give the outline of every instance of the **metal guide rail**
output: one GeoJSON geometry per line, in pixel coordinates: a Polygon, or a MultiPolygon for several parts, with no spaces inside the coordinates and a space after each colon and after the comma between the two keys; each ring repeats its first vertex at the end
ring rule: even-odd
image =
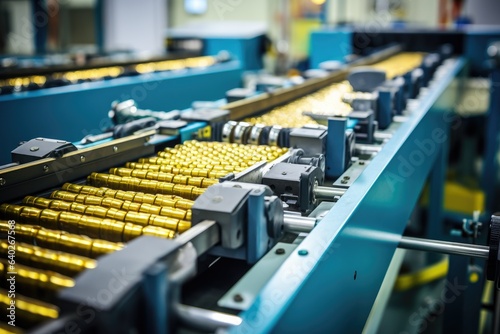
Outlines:
{"type": "MultiPolygon", "coordinates": [[[[433,62],[435,92],[419,88],[419,93],[384,130],[373,129],[374,141],[353,147],[348,153],[344,144],[348,128],[346,119],[329,119],[326,127],[300,128],[290,131],[289,145],[253,145],[240,139],[240,143],[205,141],[188,141],[153,155],[152,133],[144,133],[99,145],[92,149],[74,151],[57,158],[45,159],[1,171],[3,202],[0,206],[0,231],[7,241],[0,244],[1,253],[9,256],[8,232],[15,228],[17,328],[32,329],[38,326],[40,332],[56,332],[69,324],[88,332],[119,332],[132,329],[159,333],[185,326],[209,331],[229,327],[231,331],[267,332],[272,329],[294,331],[285,321],[296,314],[297,303],[303,302],[317,277],[307,267],[298,274],[299,280],[292,282],[286,279],[287,292],[281,286],[284,272],[312,256],[318,261],[327,252],[339,228],[348,221],[354,205],[365,208],[380,193],[372,188],[358,189],[377,185],[388,167],[396,164],[395,154],[407,151],[407,134],[421,138],[426,125],[440,125],[429,110],[463,66],[463,61],[454,59],[433,62]],[[220,299],[217,310],[211,310],[199,305],[189,305],[184,302],[192,299],[181,287],[188,282],[197,280],[204,267],[196,268],[197,259],[208,257],[242,260],[258,269],[271,254],[282,254],[281,242],[301,232],[311,232],[295,252],[283,256],[267,280],[255,285],[253,295],[230,294],[231,306],[220,299]],[[260,301],[269,299],[278,304],[263,316],[263,322],[254,323],[252,314],[263,311],[260,301]],[[54,189],[54,185],[85,177],[87,182],[68,182],[54,189]],[[268,295],[277,289],[283,293],[279,300],[268,295]],[[343,140],[331,136],[341,132],[343,140]],[[33,191],[27,193],[29,184],[33,184],[33,191]],[[129,273],[119,279],[116,273],[129,273]],[[298,287],[301,280],[308,286],[298,287]],[[331,220],[335,211],[341,214],[331,220]]],[[[398,241],[387,241],[379,255],[380,268],[375,271],[373,285],[359,290],[373,298],[383,277],[384,266],[399,241],[406,214],[417,195],[412,193],[412,199],[394,212],[394,222],[388,227],[398,241]]],[[[430,160],[416,173],[412,185],[394,182],[395,193],[422,186],[431,165],[430,160]]],[[[396,97],[401,88],[387,87],[392,121],[396,97]]],[[[2,285],[11,269],[9,261],[1,261],[2,285]]],[[[335,316],[336,326],[347,328],[353,325],[335,316]]],[[[2,305],[9,306],[10,298],[1,298],[2,305]]],[[[421,83],[409,77],[412,88],[421,83]]],[[[313,324],[321,321],[307,312],[313,324]]],[[[233,132],[228,137],[241,138],[246,137],[233,132]]],[[[367,269],[360,265],[356,271],[365,273],[367,269]]],[[[332,297],[334,288],[324,292],[332,297]]],[[[349,292],[358,287],[347,285],[349,292]]],[[[319,271],[331,271],[322,265],[319,271]]],[[[353,263],[360,261],[356,252],[353,263]]],[[[335,254],[330,260],[340,261],[335,254]]],[[[256,281],[249,271],[250,280],[256,281]]],[[[368,307],[359,310],[364,314],[368,307]]]]}

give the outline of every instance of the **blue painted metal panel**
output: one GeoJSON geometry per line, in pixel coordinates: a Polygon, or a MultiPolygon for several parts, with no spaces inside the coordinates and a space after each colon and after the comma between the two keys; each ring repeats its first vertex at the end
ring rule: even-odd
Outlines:
{"type": "Polygon", "coordinates": [[[472,69],[476,72],[484,74],[488,74],[489,70],[488,62],[489,58],[487,54],[487,49],[490,44],[499,40],[500,38],[500,28],[488,28],[483,29],[479,28],[476,30],[471,29],[466,31],[464,45],[464,55],[469,61],[472,69]]]}
{"type": "Polygon", "coordinates": [[[330,118],[328,121],[327,144],[326,151],[326,168],[325,173],[328,178],[336,178],[344,173],[346,164],[345,157],[346,159],[346,146],[342,144],[346,142],[347,118],[330,118]]]}
{"type": "Polygon", "coordinates": [[[297,252],[291,255],[266,286],[249,309],[241,314],[243,322],[240,326],[231,328],[229,333],[303,333],[307,331],[322,333],[361,333],[407,221],[419,197],[419,193],[436,161],[440,148],[446,141],[446,130],[449,120],[439,103],[435,103],[466,63],[460,58],[451,71],[441,78],[439,84],[432,89],[420,106],[398,130],[357,180],[332,209],[300,245],[297,252]],[[426,150],[422,149],[421,144],[425,139],[433,144],[426,150]],[[307,250],[307,255],[300,255],[300,250],[307,250]]]}
{"type": "Polygon", "coordinates": [[[239,37],[237,38],[208,38],[204,39],[204,47],[203,54],[208,55],[215,55],[222,50],[228,51],[235,58],[240,61],[244,70],[258,70],[263,68],[262,56],[264,51],[263,48],[263,35],[246,38],[239,37]]]}
{"type": "Polygon", "coordinates": [[[167,300],[167,298],[158,298],[158,296],[168,296],[168,282],[167,267],[165,263],[155,263],[145,274],[143,288],[145,296],[143,303],[145,311],[146,318],[144,322],[147,333],[167,333],[169,326],[167,315],[169,311],[167,300]]]}
{"type": "Polygon", "coordinates": [[[319,68],[319,64],[324,61],[333,60],[344,62],[346,56],[352,53],[352,31],[347,29],[336,29],[332,30],[325,30],[312,32],[310,42],[310,68],[319,68]]]}
{"type": "Polygon", "coordinates": [[[226,91],[239,85],[242,72],[240,63],[236,61],[202,69],[193,69],[175,72],[163,72],[133,77],[125,77],[107,81],[94,82],[0,96],[0,116],[2,120],[2,128],[0,154],[0,164],[11,162],[10,151],[22,141],[37,137],[43,137],[75,141],[79,140],[86,135],[100,133],[111,124],[107,114],[113,100],[135,99],[141,108],[156,110],[182,109],[190,106],[193,99],[206,100],[215,100],[223,97],[226,91]]]}

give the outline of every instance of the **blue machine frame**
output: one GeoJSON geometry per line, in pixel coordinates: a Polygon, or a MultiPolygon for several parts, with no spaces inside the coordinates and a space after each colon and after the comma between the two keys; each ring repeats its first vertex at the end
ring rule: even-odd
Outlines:
{"type": "MultiPolygon", "coordinates": [[[[241,314],[243,321],[241,325],[230,329],[229,333],[301,333],[305,331],[351,333],[360,333],[363,329],[396,248],[429,174],[433,180],[445,167],[446,160],[442,158],[446,151],[449,126],[453,119],[449,112],[458,93],[459,85],[450,85],[465,68],[465,59],[459,58],[450,70],[424,96],[418,109],[413,112],[355,182],[331,210],[284,263],[257,297],[251,307],[241,314]]],[[[432,191],[442,200],[442,182],[431,182],[432,191]]]]}
{"type": "Polygon", "coordinates": [[[10,152],[22,142],[38,137],[43,137],[76,142],[87,135],[100,133],[111,125],[107,112],[114,100],[134,99],[143,108],[165,111],[188,108],[194,100],[215,100],[223,98],[228,90],[240,86],[243,71],[262,68],[261,52],[262,34],[253,37],[203,38],[204,55],[214,55],[223,50],[228,51],[234,61],[217,64],[208,68],[196,68],[180,71],[152,73],[95,82],[17,93],[0,97],[0,115],[3,119],[2,144],[0,151],[0,166],[11,162],[10,152]]]}
{"type": "Polygon", "coordinates": [[[125,77],[107,81],[93,82],[0,96],[0,115],[3,121],[2,146],[0,153],[0,165],[11,162],[10,151],[18,146],[19,142],[38,137],[54,138],[69,141],[77,141],[87,135],[100,133],[111,124],[107,113],[114,100],[133,99],[139,103],[148,101],[143,107],[154,110],[162,110],[183,109],[189,106],[194,99],[205,100],[213,100],[223,97],[226,91],[240,85],[242,70],[240,61],[232,61],[228,63],[219,64],[203,69],[191,69],[180,72],[163,72],[146,74],[134,77],[125,77]]]}

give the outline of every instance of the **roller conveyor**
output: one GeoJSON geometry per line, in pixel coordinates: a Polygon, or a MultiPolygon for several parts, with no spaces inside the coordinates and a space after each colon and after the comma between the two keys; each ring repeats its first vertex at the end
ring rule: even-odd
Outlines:
{"type": "MultiPolygon", "coordinates": [[[[150,235],[165,238],[174,238],[176,233],[182,233],[190,227],[192,201],[202,194],[206,188],[219,182],[219,178],[223,178],[230,173],[239,173],[261,161],[272,161],[288,151],[274,146],[258,146],[217,143],[187,142],[182,145],[160,152],[153,158],[143,158],[136,162],[128,162],[122,167],[109,169],[109,174],[93,173],[87,178],[87,185],[65,184],[62,190],[57,190],[51,193],[50,198],[27,196],[22,201],[24,206],[2,205],[2,219],[16,219],[16,224],[27,226],[32,223],[42,226],[42,231],[46,228],[87,235],[92,238],[108,240],[114,242],[127,242],[140,235],[150,235]]],[[[315,94],[274,110],[262,117],[269,117],[270,124],[286,124],[284,119],[275,119],[273,115],[289,115],[290,109],[307,110],[313,100],[318,105],[326,105],[334,101],[336,106],[344,107],[347,114],[351,109],[348,105],[341,102],[339,91],[350,92],[349,86],[344,82],[324,89],[315,94]]],[[[293,121],[296,128],[311,123],[309,116],[307,123],[301,122],[302,114],[286,118],[293,121]]],[[[327,189],[316,191],[318,195],[328,198],[334,194],[327,189]]],[[[289,229],[293,218],[289,217],[287,225],[289,229]]],[[[344,192],[332,190],[339,196],[344,192]]],[[[251,123],[261,123],[252,118],[251,123]]],[[[38,252],[50,252],[41,248],[38,252]]],[[[149,71],[151,66],[142,68],[149,71]]]]}
{"type": "MultiPolygon", "coordinates": [[[[266,126],[280,125],[285,128],[298,128],[307,125],[314,125],[319,123],[303,113],[309,113],[329,116],[334,117],[347,117],[353,109],[348,103],[343,102],[344,96],[352,95],[353,89],[347,81],[343,81],[322,89],[314,93],[298,99],[285,105],[275,108],[261,116],[248,118],[244,120],[251,124],[262,124],[266,126]]],[[[389,59],[370,65],[370,68],[386,71],[387,79],[392,79],[411,71],[416,68],[421,64],[424,54],[418,53],[403,53],[390,57],[389,59]]]]}
{"type": "MultiPolygon", "coordinates": [[[[111,168],[109,173],[93,173],[87,178],[87,185],[65,183],[61,190],[54,190],[48,197],[25,196],[20,205],[1,204],[0,214],[3,219],[15,221],[18,240],[16,247],[16,261],[33,267],[16,264],[16,268],[34,279],[20,282],[20,289],[26,285],[47,280],[51,290],[58,290],[58,284],[73,284],[70,279],[63,279],[58,273],[73,274],[92,269],[97,265],[92,258],[104,253],[93,245],[108,247],[104,252],[108,253],[123,248],[121,242],[128,242],[141,235],[172,239],[191,228],[191,209],[195,199],[210,186],[219,183],[218,177],[240,172],[260,161],[272,161],[288,151],[284,148],[260,146],[246,147],[242,145],[218,143],[188,142],[158,153],[157,157],[144,160],[164,170],[170,166],[168,173],[145,169],[111,168]],[[56,272],[40,272],[40,267],[56,272]],[[64,253],[68,248],[72,248],[71,253],[64,253]],[[54,241],[54,237],[58,238],[60,246],[54,241]],[[20,242],[33,242],[36,246],[20,242]],[[72,254],[84,254],[90,258],[72,254]],[[51,278],[57,283],[50,285],[51,278]],[[232,163],[241,157],[241,162],[232,163]],[[86,252],[82,247],[91,247],[86,252]],[[53,238],[45,238],[45,233],[53,238]]],[[[0,226],[4,233],[8,232],[10,224],[6,221],[0,226]]],[[[42,296],[38,290],[30,289],[30,297],[42,296]]],[[[8,242],[3,242],[1,252],[7,254],[8,242]]],[[[130,162],[125,165],[144,167],[141,163],[130,162]]],[[[41,298],[50,302],[53,296],[41,298]]],[[[3,267],[5,275],[7,267],[5,263],[3,267]]]]}

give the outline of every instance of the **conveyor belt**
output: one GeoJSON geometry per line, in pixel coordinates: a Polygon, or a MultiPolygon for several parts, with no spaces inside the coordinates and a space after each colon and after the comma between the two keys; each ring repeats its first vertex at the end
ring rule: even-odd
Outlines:
{"type": "Polygon", "coordinates": [[[107,80],[126,75],[132,75],[164,71],[169,71],[180,70],[190,68],[198,68],[211,66],[218,62],[217,57],[211,56],[204,56],[181,59],[147,62],[125,66],[113,66],[52,73],[48,75],[35,75],[9,78],[0,81],[0,95],[26,90],[30,90],[79,83],[88,81],[107,80]]]}
{"type": "MultiPolygon", "coordinates": [[[[110,168],[110,173],[92,173],[87,179],[87,185],[66,183],[61,189],[53,191],[48,198],[31,196],[26,196],[20,204],[0,204],[0,218],[7,221],[0,221],[0,233],[7,236],[15,221],[15,264],[11,268],[6,260],[0,261],[3,288],[8,289],[5,279],[10,271],[16,271],[17,290],[27,296],[16,295],[16,300],[27,299],[28,315],[19,318],[18,327],[29,328],[43,320],[57,317],[57,307],[46,303],[54,302],[55,293],[62,288],[73,285],[72,277],[84,270],[95,268],[95,257],[122,249],[125,243],[141,235],[147,235],[172,239],[191,228],[191,209],[194,200],[210,186],[219,182],[218,178],[242,171],[262,161],[272,161],[286,153],[288,149],[276,147],[189,141],[158,153],[156,157],[142,159],[138,162],[128,162],[125,167],[110,168]]],[[[1,241],[0,254],[9,255],[9,241],[1,241]]]]}
{"type": "MultiPolygon", "coordinates": [[[[346,117],[352,110],[350,105],[342,101],[344,94],[353,92],[349,82],[345,80],[339,83],[335,83],[312,94],[300,98],[282,106],[276,107],[263,115],[256,117],[250,117],[244,120],[251,124],[262,124],[267,126],[278,125],[288,128],[297,128],[306,125],[314,125],[318,124],[315,120],[308,116],[302,114],[305,112],[311,112],[316,114],[346,117]]],[[[420,53],[401,53],[387,59],[369,66],[369,67],[385,71],[388,79],[391,79],[407,72],[415,68],[421,64],[424,54],[420,53]]]]}
{"type": "MultiPolygon", "coordinates": [[[[175,238],[190,228],[192,202],[210,186],[229,174],[242,172],[262,161],[270,162],[287,153],[288,149],[275,146],[262,146],[209,142],[188,141],[160,152],[154,157],[145,158],[109,169],[109,173],[94,172],[90,174],[85,185],[68,183],[49,194],[50,198],[26,196],[21,204],[0,204],[0,219],[15,221],[17,250],[16,267],[24,273],[20,282],[29,296],[43,300],[28,300],[34,305],[44,305],[29,310],[48,310],[37,320],[57,317],[57,308],[42,303],[51,302],[55,291],[72,283],[72,276],[81,271],[93,268],[94,258],[123,248],[125,243],[141,235],[150,235],[165,238],[175,238]],[[47,290],[45,282],[53,282],[47,290]]],[[[251,124],[262,123],[269,126],[278,124],[284,127],[298,127],[317,123],[301,113],[308,111],[320,113],[334,111],[336,115],[347,115],[352,109],[342,101],[343,94],[353,91],[345,80],[320,90],[315,93],[274,109],[260,117],[247,119],[251,124]]],[[[374,66],[386,70],[389,78],[402,74],[421,63],[422,54],[399,54],[374,66]]],[[[148,64],[136,70],[146,72],[167,69],[167,64],[148,64]]],[[[0,233],[7,234],[11,226],[8,221],[0,222],[0,233]]],[[[0,244],[1,253],[8,253],[8,246],[5,242],[0,244]]],[[[33,321],[27,320],[20,325],[28,328],[34,325],[33,321]]],[[[4,276],[8,271],[7,263],[0,262],[4,276]]]]}

